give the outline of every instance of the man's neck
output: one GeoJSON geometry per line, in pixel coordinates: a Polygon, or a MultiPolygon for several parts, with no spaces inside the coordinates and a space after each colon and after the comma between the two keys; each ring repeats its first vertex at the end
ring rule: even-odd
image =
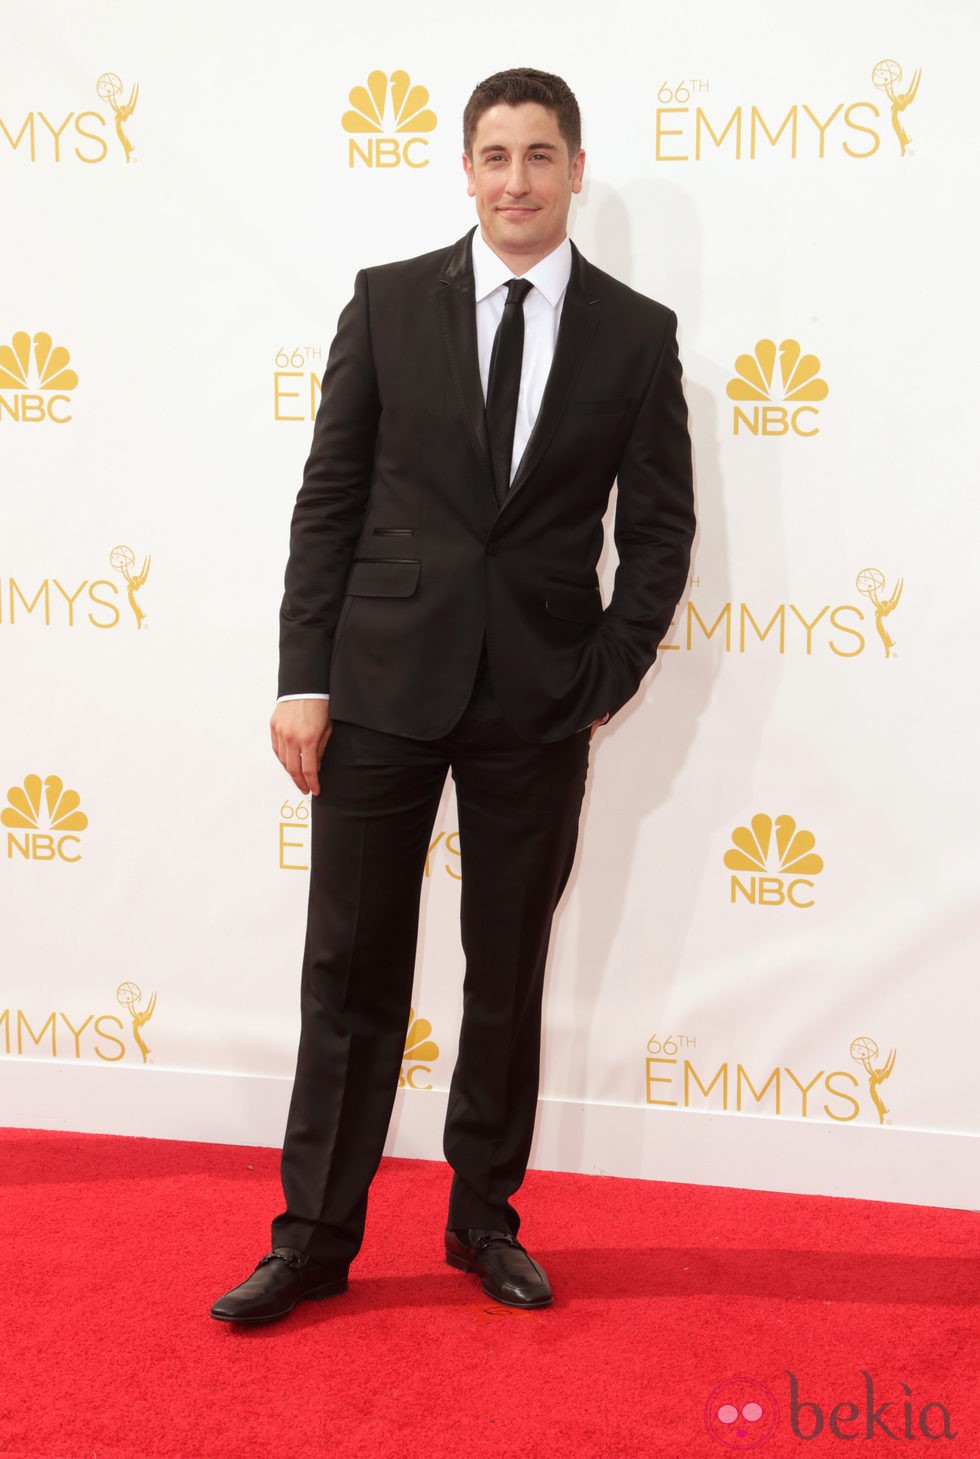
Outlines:
{"type": "Polygon", "coordinates": [[[502,251],[493,247],[480,227],[478,231],[483,242],[489,250],[495,254],[516,277],[520,277],[560,248],[567,237],[567,232],[558,243],[541,252],[516,254],[502,251]]]}

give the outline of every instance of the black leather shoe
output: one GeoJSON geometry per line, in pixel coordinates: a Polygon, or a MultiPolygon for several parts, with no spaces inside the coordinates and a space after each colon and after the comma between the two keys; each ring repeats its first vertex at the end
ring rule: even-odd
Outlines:
{"type": "Polygon", "coordinates": [[[302,1253],[287,1247],[277,1247],[261,1260],[251,1276],[217,1300],[210,1309],[210,1315],[217,1320],[244,1323],[264,1323],[277,1320],[289,1314],[300,1300],[320,1300],[346,1291],[348,1285],[347,1268],[318,1265],[302,1253]]]}
{"type": "Polygon", "coordinates": [[[448,1229],[445,1238],[446,1261],[452,1267],[479,1275],[484,1291],[495,1300],[509,1306],[531,1308],[546,1306],[552,1302],[552,1292],[542,1267],[530,1257],[514,1236],[504,1231],[480,1230],[456,1231],[448,1229]]]}

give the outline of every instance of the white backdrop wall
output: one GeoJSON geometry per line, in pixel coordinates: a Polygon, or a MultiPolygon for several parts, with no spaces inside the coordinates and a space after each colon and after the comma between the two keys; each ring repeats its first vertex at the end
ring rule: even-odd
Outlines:
{"type": "MultiPolygon", "coordinates": [[[[325,354],[357,268],[449,244],[474,221],[459,162],[461,108],[474,82],[505,65],[531,64],[565,73],[583,104],[588,172],[571,228],[588,258],[679,312],[701,523],[690,583],[657,667],[635,702],[596,738],[578,863],[558,921],[549,977],[544,1081],[535,1163],[567,1169],[954,1205],[975,1204],[978,826],[969,627],[979,612],[974,479],[975,150],[963,59],[977,39],[972,5],[833,1],[817,9],[706,0],[653,15],[624,0],[532,10],[501,0],[493,26],[440,0],[425,15],[385,0],[342,16],[328,7],[56,1],[44,8],[8,2],[0,74],[0,387],[2,731],[0,1118],[9,1124],[278,1144],[297,1039],[308,811],[268,751],[281,570],[325,354]],[[349,131],[373,72],[381,116],[349,131]],[[428,93],[394,116],[403,72],[428,93]]],[[[459,843],[447,793],[430,852],[412,1025],[389,1149],[437,1157],[460,1008],[459,843]]]]}

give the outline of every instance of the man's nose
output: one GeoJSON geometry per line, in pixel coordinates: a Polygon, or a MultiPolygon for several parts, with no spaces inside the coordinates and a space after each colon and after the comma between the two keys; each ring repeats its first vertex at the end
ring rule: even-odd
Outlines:
{"type": "Polygon", "coordinates": [[[512,196],[523,196],[530,190],[530,186],[526,168],[523,162],[514,162],[509,170],[506,187],[507,193],[512,196]]]}

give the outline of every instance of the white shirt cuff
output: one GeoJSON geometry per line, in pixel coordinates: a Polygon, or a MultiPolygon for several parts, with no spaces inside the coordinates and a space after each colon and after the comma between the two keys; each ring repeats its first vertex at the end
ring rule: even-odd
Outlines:
{"type": "Polygon", "coordinates": [[[316,700],[329,701],[330,695],[326,693],[309,693],[307,694],[291,694],[280,696],[276,702],[278,703],[294,701],[306,699],[316,700]]]}

